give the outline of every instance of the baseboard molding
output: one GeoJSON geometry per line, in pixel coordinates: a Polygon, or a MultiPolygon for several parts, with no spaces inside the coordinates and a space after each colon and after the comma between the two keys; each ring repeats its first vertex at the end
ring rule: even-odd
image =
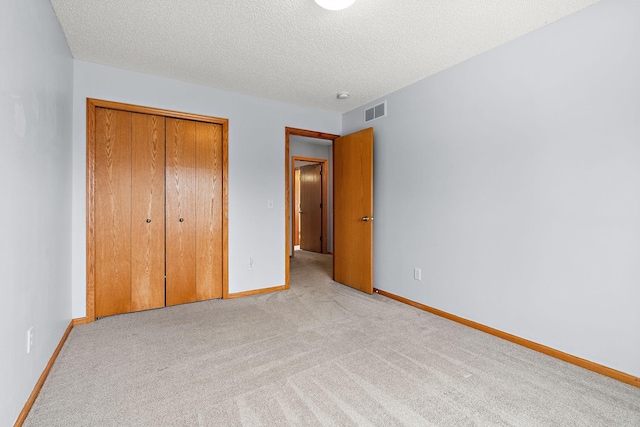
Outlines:
{"type": "Polygon", "coordinates": [[[408,299],[379,289],[374,289],[374,292],[384,296],[412,306],[417,308],[495,336],[536,351],[597,373],[640,388],[640,378],[634,376],[590,361],[555,349],[490,327],[443,311],[408,299]]]}
{"type": "Polygon", "coordinates": [[[87,317],[82,317],[84,318],[74,318],[72,321],[72,325],[75,326],[81,325],[89,323],[92,323],[94,320],[87,317]]]}
{"type": "Polygon", "coordinates": [[[49,361],[45,367],[32,392],[27,400],[14,425],[14,427],[18,427],[22,426],[28,415],[53,365],[69,334],[75,324],[75,320],[83,320],[81,319],[73,319],[69,324],[62,337],[58,345],[54,351],[49,361]]]}
{"type": "Polygon", "coordinates": [[[235,293],[228,294],[228,299],[238,298],[243,297],[251,296],[268,293],[275,292],[287,289],[286,285],[282,285],[274,287],[253,290],[235,293]]]}

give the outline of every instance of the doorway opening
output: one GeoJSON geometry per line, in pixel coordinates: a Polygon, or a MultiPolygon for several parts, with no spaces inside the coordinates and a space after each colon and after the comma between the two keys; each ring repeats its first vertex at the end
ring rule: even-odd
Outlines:
{"type": "Polygon", "coordinates": [[[292,155],[291,168],[294,172],[292,183],[292,194],[293,198],[291,210],[292,216],[292,249],[291,256],[295,256],[295,250],[304,250],[324,254],[328,253],[329,232],[328,228],[329,212],[329,146],[322,144],[325,148],[318,147],[316,151],[326,151],[326,158],[315,158],[292,155]]]}
{"type": "Polygon", "coordinates": [[[373,128],[364,129],[343,136],[285,127],[285,289],[289,289],[291,280],[291,259],[293,255],[294,238],[292,214],[295,210],[293,204],[292,180],[296,166],[291,157],[295,155],[314,158],[327,158],[331,172],[328,176],[328,215],[327,252],[331,252],[332,266],[332,280],[369,294],[373,293],[373,128]],[[298,142],[307,143],[308,147],[322,145],[327,146],[324,156],[304,155],[292,151],[298,142]],[[331,190],[335,184],[335,191],[331,190]]]}
{"type": "MultiPolygon", "coordinates": [[[[321,190],[321,209],[319,205],[316,211],[321,211],[320,216],[320,230],[318,234],[322,239],[319,249],[315,238],[311,239],[317,245],[308,247],[312,247],[321,253],[331,253],[332,226],[333,218],[331,205],[332,195],[332,181],[331,177],[332,147],[333,141],[341,135],[337,135],[286,127],[285,132],[285,213],[285,288],[290,289],[290,257],[294,257],[294,248],[296,241],[296,234],[302,222],[300,216],[306,215],[304,209],[302,215],[298,215],[298,201],[295,196],[298,188],[295,183],[296,169],[296,162],[301,167],[316,165],[321,165],[322,174],[309,170],[309,181],[316,181],[320,175],[319,183],[321,190]]],[[[316,219],[311,219],[311,228],[316,228],[316,219]]],[[[311,197],[311,203],[317,204],[311,197]]],[[[310,186],[316,188],[315,183],[310,186]]],[[[317,218],[317,212],[313,216],[317,218]]]]}

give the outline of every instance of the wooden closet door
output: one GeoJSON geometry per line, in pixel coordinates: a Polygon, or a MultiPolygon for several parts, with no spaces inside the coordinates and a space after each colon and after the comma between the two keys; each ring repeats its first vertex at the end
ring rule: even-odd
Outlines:
{"type": "Polygon", "coordinates": [[[131,113],[101,108],[96,108],[95,123],[95,225],[95,316],[100,317],[131,311],[131,178],[132,174],[131,159],[131,113]]]}
{"type": "Polygon", "coordinates": [[[316,164],[312,165],[307,165],[300,168],[300,248],[303,250],[322,253],[322,168],[321,164],[316,164]]]}
{"type": "Polygon", "coordinates": [[[165,221],[166,233],[166,306],[196,301],[196,256],[195,173],[195,146],[196,126],[195,122],[186,120],[167,118],[166,123],[166,217],[165,221]]]}
{"type": "Polygon", "coordinates": [[[223,167],[222,148],[222,126],[214,124],[197,122],[196,127],[196,288],[196,300],[204,300],[222,297],[222,264],[223,260],[222,251],[222,171],[223,167]]]}
{"type": "Polygon", "coordinates": [[[131,244],[131,311],[135,311],[161,307],[165,306],[165,220],[164,216],[165,200],[164,188],[165,180],[165,117],[134,113],[132,117],[132,181],[131,214],[132,220],[131,231],[132,235],[131,244]]]}

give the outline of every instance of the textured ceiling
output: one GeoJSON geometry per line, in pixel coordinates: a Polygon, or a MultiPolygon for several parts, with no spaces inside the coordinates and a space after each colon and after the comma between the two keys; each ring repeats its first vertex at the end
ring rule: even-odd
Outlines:
{"type": "Polygon", "coordinates": [[[324,10],[312,0],[51,0],[75,58],[311,107],[340,112],[348,111],[584,8],[600,0],[358,0],[348,9],[336,12],[324,10]],[[352,96],[347,100],[336,100],[336,93],[347,90],[352,96]]]}

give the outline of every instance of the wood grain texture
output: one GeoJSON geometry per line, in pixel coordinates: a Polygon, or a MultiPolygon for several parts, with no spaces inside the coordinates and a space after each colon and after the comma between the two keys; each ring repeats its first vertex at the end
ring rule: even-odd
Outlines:
{"type": "Polygon", "coordinates": [[[228,286],[228,131],[229,123],[228,119],[219,118],[148,107],[120,103],[103,100],[87,98],[87,162],[86,169],[87,173],[86,182],[87,187],[86,242],[87,249],[86,254],[87,271],[86,280],[86,317],[90,323],[96,319],[95,309],[96,305],[95,290],[95,273],[96,251],[95,226],[95,169],[96,155],[95,151],[96,133],[95,121],[96,110],[100,108],[154,115],[163,117],[188,119],[200,122],[219,124],[222,128],[222,218],[222,242],[223,249],[222,260],[222,274],[223,298],[227,298],[229,293],[228,286]]]}
{"type": "Polygon", "coordinates": [[[292,132],[290,128],[285,128],[285,209],[285,253],[284,255],[285,289],[290,289],[290,244],[292,253],[293,252],[291,235],[290,198],[290,180],[291,172],[289,167],[290,155],[290,136],[292,132]]]}
{"type": "Polygon", "coordinates": [[[223,248],[222,263],[222,287],[223,298],[228,298],[229,293],[228,274],[228,149],[228,121],[226,120],[221,123],[222,129],[222,199],[223,203],[222,212],[222,244],[223,248]]]}
{"type": "Polygon", "coordinates": [[[97,317],[129,312],[131,308],[131,113],[100,108],[96,112],[96,156],[95,179],[95,312],[97,317]]]}
{"type": "Polygon", "coordinates": [[[164,220],[165,198],[164,190],[165,150],[165,121],[163,117],[134,113],[132,117],[132,206],[131,297],[131,311],[135,311],[163,307],[165,303],[165,251],[164,220]]]}
{"type": "Polygon", "coordinates": [[[18,427],[22,426],[28,415],[45,382],[48,375],[71,331],[74,325],[75,319],[70,322],[48,362],[34,387],[34,388],[15,422],[13,427],[18,427]]]}
{"type": "MultiPolygon", "coordinates": [[[[291,168],[295,171],[294,172],[292,183],[292,195],[293,193],[292,212],[293,225],[292,229],[293,231],[292,238],[292,246],[300,245],[300,220],[299,216],[300,204],[300,169],[295,169],[295,166],[291,168]]],[[[294,255],[294,251],[292,247],[292,256],[294,255]]]]}
{"type": "Polygon", "coordinates": [[[321,164],[307,165],[300,168],[300,245],[301,249],[318,253],[322,253],[322,233],[323,229],[322,224],[322,181],[321,164]]]}
{"type": "MultiPolygon", "coordinates": [[[[328,222],[329,218],[333,213],[333,211],[329,212],[329,183],[328,178],[330,173],[333,173],[329,169],[329,160],[327,159],[312,158],[301,156],[291,156],[291,170],[295,172],[296,161],[304,161],[321,163],[323,172],[322,177],[322,201],[323,205],[322,212],[322,235],[327,237],[322,240],[322,253],[328,253],[328,222]]],[[[291,245],[291,252],[293,257],[294,249],[294,243],[292,240],[291,245]]],[[[292,214],[294,221],[296,216],[295,208],[292,214]]],[[[292,185],[293,191],[296,191],[294,185],[292,185]]],[[[295,206],[295,201],[292,202],[292,206],[295,206]]]]}
{"type": "Polygon", "coordinates": [[[428,312],[503,339],[533,350],[600,374],[640,388],[640,378],[634,376],[590,361],[555,349],[499,330],[443,311],[414,301],[379,289],[375,289],[376,293],[428,312]]]}
{"type": "Polygon", "coordinates": [[[222,129],[220,125],[205,123],[196,123],[195,137],[196,151],[196,245],[196,297],[198,301],[222,297],[222,265],[223,261],[222,222],[222,185],[222,162],[222,129]]]}
{"type": "Polygon", "coordinates": [[[286,127],[285,130],[286,134],[291,135],[308,137],[312,138],[330,140],[334,140],[341,136],[339,135],[314,131],[290,127],[286,127]]]}
{"type": "Polygon", "coordinates": [[[195,135],[196,123],[192,121],[168,118],[166,122],[166,270],[166,306],[196,301],[196,285],[195,268],[196,262],[195,167],[195,135]]]}
{"type": "Polygon", "coordinates": [[[95,147],[95,140],[96,136],[95,129],[95,121],[96,107],[91,99],[87,99],[86,110],[87,119],[86,128],[86,192],[86,258],[86,310],[85,317],[91,321],[95,321],[95,147]]]}
{"type": "Polygon", "coordinates": [[[208,123],[214,123],[224,125],[228,125],[228,119],[220,118],[184,112],[163,109],[116,102],[97,99],[88,98],[88,101],[92,106],[106,108],[114,110],[153,115],[175,118],[208,123]]]}
{"type": "Polygon", "coordinates": [[[373,293],[373,220],[363,221],[363,217],[373,218],[373,129],[370,128],[336,139],[333,146],[334,160],[334,280],[367,293],[373,293]]]}

